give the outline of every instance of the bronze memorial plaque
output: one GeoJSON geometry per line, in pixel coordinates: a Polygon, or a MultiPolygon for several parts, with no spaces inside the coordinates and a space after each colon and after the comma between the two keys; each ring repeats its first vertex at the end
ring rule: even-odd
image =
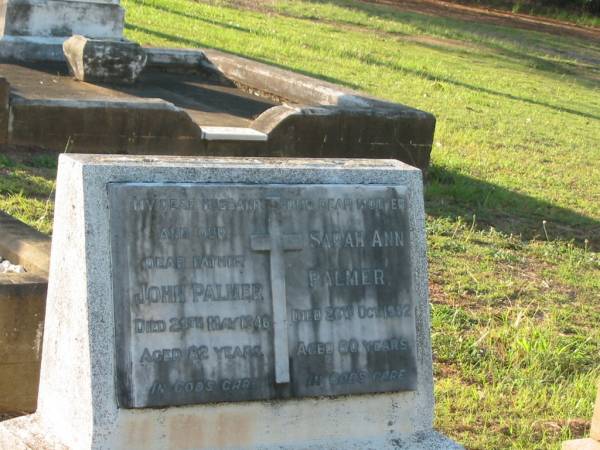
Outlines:
{"type": "Polygon", "coordinates": [[[113,289],[115,313],[118,401],[122,408],[162,407],[189,404],[414,390],[416,386],[415,304],[406,193],[404,186],[362,185],[228,185],[189,183],[113,183],[109,184],[113,289]]]}

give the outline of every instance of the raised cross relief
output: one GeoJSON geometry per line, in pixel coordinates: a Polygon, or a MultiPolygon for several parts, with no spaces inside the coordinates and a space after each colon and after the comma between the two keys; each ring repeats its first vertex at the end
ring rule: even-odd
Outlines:
{"type": "Polygon", "coordinates": [[[302,236],[298,234],[283,234],[279,209],[279,198],[270,196],[267,200],[268,214],[268,235],[251,235],[251,247],[252,251],[270,252],[270,277],[273,307],[275,378],[277,384],[290,383],[288,336],[287,303],[286,289],[284,252],[289,251],[295,251],[302,250],[302,236]]]}

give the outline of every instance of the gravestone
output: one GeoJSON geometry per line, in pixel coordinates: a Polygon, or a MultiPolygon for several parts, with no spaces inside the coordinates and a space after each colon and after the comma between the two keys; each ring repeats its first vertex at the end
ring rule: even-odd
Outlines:
{"type": "Polygon", "coordinates": [[[295,448],[328,449],[461,448],[432,430],[433,406],[432,362],[429,332],[422,181],[420,171],[395,160],[271,160],[61,155],[38,408],[37,413],[0,424],[0,448],[138,449],[295,448]]]}

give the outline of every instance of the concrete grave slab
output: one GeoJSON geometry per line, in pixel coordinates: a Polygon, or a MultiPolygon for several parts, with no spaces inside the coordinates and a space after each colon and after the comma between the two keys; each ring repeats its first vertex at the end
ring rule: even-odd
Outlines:
{"type": "Polygon", "coordinates": [[[326,157],[391,158],[401,160],[427,171],[436,120],[432,115],[406,106],[383,101],[336,85],[237,56],[211,50],[193,50],[144,48],[148,57],[146,68],[135,86],[99,85],[72,82],[64,62],[47,62],[26,66],[0,62],[0,74],[6,78],[11,92],[5,133],[8,144],[35,145],[62,152],[69,142],[70,152],[161,154],[266,157],[326,157]],[[210,127],[244,128],[233,133],[221,133],[210,127]]]}
{"type": "MultiPolygon", "coordinates": [[[[444,449],[460,447],[433,431],[433,386],[425,244],[422,180],[420,171],[397,161],[205,158],[60,155],[52,257],[38,411],[33,415],[0,423],[0,443],[6,448],[21,448],[34,442],[35,448],[70,449],[235,449],[366,449],[444,449]],[[243,341],[249,335],[265,340],[264,356],[246,355],[264,363],[278,389],[290,389],[300,367],[320,367],[329,380],[347,362],[370,377],[372,371],[395,370],[382,354],[397,351],[390,346],[378,346],[383,353],[364,351],[345,357],[339,342],[334,339],[335,358],[317,353],[312,365],[299,365],[298,339],[312,341],[316,332],[327,348],[327,332],[354,333],[364,339],[375,331],[383,333],[380,340],[388,340],[387,325],[394,335],[412,330],[414,338],[400,351],[414,350],[414,360],[401,365],[416,368],[416,378],[405,386],[391,385],[382,390],[319,391],[320,398],[302,394],[281,400],[215,399],[221,402],[201,404],[196,397],[185,406],[172,397],[157,409],[146,403],[134,405],[119,402],[120,380],[138,379],[119,362],[119,355],[134,355],[132,362],[136,368],[147,364],[166,376],[163,387],[150,383],[156,394],[188,385],[182,374],[198,377],[192,385],[213,378],[212,371],[216,366],[231,378],[245,377],[249,369],[216,360],[217,366],[196,365],[196,372],[186,372],[165,355],[182,345],[217,347],[243,341]],[[204,315],[244,314],[262,297],[259,309],[272,318],[267,330],[218,329],[213,332],[186,326],[202,322],[183,320],[185,330],[164,330],[159,320],[204,315]],[[343,312],[332,311],[332,321],[317,321],[315,313],[328,307],[381,305],[386,315],[410,297],[414,300],[405,319],[379,317],[375,329],[343,312]],[[219,300],[205,288],[209,280],[226,280],[242,284],[254,277],[265,289],[240,291],[240,301],[219,300]],[[204,289],[195,291],[199,301],[164,302],[150,292],[152,286],[186,285],[204,281],[204,289]],[[364,257],[373,273],[344,287],[336,277],[308,277],[311,270],[360,269],[364,257]],[[342,225],[355,233],[362,231],[369,247],[340,238],[311,235],[310,230],[338,232],[342,225]],[[376,229],[391,231],[394,223],[405,238],[392,234],[386,250],[372,235],[376,229]],[[214,267],[194,266],[194,256],[221,256],[214,267]],[[288,331],[288,359],[283,348],[270,350],[268,342],[286,343],[284,330],[288,331]],[[295,331],[293,311],[309,326],[295,331]],[[145,348],[151,348],[150,358],[162,356],[162,361],[144,361],[145,348]],[[139,342],[127,344],[122,329],[139,342]],[[130,323],[119,308],[136,315],[130,323]],[[136,319],[145,321],[139,334],[136,319]]],[[[233,386],[215,378],[215,388],[233,386]]],[[[169,298],[168,289],[159,289],[161,299],[169,298]]],[[[345,383],[362,379],[347,375],[345,383]]]]}

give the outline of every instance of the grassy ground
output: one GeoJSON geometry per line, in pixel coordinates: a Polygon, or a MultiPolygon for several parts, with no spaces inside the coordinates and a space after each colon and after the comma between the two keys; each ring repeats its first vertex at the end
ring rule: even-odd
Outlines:
{"type": "MultiPolygon", "coordinates": [[[[221,48],[433,112],[438,120],[426,198],[436,383],[436,427],[473,449],[556,449],[562,440],[587,434],[596,380],[600,375],[600,150],[600,43],[595,41],[401,11],[391,7],[354,1],[191,2],[186,0],[124,0],[127,16],[127,37],[148,45],[221,48]]],[[[45,203],[52,190],[53,161],[34,159],[18,163],[6,157],[0,163],[0,208],[15,214],[44,231],[50,231],[51,206],[45,203]]]]}

